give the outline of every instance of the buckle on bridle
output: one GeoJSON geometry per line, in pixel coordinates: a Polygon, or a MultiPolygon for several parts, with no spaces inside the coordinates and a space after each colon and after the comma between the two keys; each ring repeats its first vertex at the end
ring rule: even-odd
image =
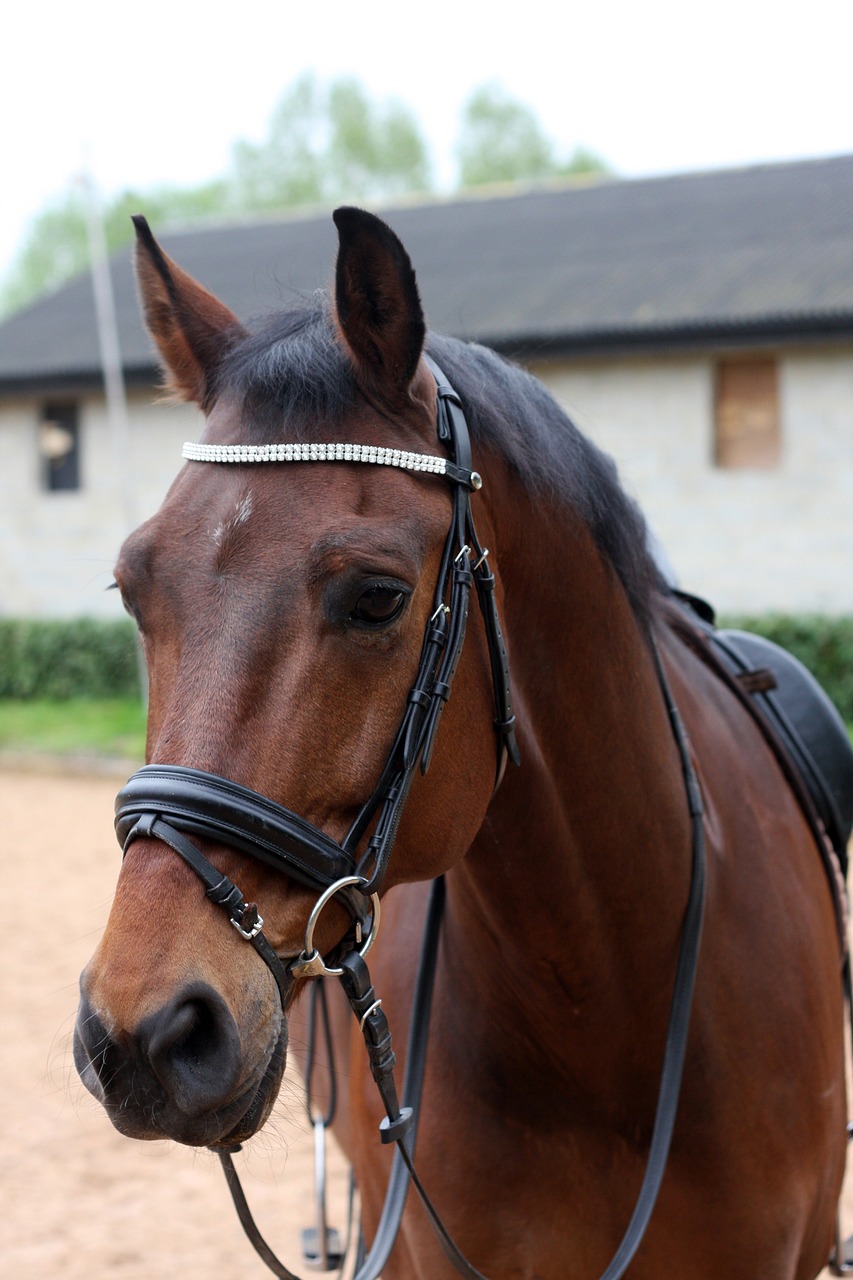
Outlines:
{"type": "Polygon", "coordinates": [[[250,941],[259,935],[264,925],[264,920],[260,915],[256,904],[252,903],[245,905],[240,917],[229,916],[230,922],[243,939],[250,941]]]}

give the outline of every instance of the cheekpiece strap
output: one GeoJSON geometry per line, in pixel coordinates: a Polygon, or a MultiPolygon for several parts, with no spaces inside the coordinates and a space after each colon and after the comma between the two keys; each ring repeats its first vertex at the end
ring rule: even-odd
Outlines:
{"type": "MultiPolygon", "coordinates": [[[[499,743],[495,788],[499,787],[508,759],[517,767],[520,763],[520,754],[516,739],[509,662],[495,597],[495,576],[488,564],[488,549],[484,549],[478,540],[467,494],[464,494],[464,535],[473,550],[473,576],[488,643],[495,704],[495,728],[499,743]]],[[[438,401],[438,435],[450,446],[457,462],[464,471],[472,467],[472,453],[469,429],[460,397],[441,369],[430,356],[424,356],[425,360],[436,381],[438,401]]],[[[477,472],[471,472],[476,482],[471,486],[477,490],[483,484],[477,472]]]]}

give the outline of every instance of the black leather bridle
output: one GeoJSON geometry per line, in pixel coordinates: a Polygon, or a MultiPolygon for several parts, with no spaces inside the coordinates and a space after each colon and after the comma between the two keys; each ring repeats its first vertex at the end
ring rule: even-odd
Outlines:
{"type": "MultiPolygon", "coordinates": [[[[444,892],[442,879],[434,883],[415,995],[402,1108],[397,1097],[390,1032],[364,963],[378,917],[378,892],[385,878],[404,809],[415,775],[429,768],[441,715],[450,694],[465,636],[471,586],[475,586],[488,642],[494,697],[498,787],[508,759],[519,764],[508,662],[495,597],[495,579],[474,527],[470,499],[483,483],[472,467],[470,438],[460,398],[437,366],[426,358],[437,384],[438,438],[450,456],[442,473],[452,484],[452,517],[437,576],[433,611],[426,628],[418,669],[395,740],[375,788],[341,844],[287,808],[225,778],[176,765],[147,765],[133,775],[116,799],[116,831],[124,852],[139,838],[154,838],[170,846],[200,877],[208,897],[224,909],[241,936],[252,944],[271,970],[285,1005],[295,976],[338,975],[362,1029],[370,1063],[387,1114],[380,1129],[383,1142],[396,1144],[396,1155],[386,1203],[372,1250],[356,1271],[355,1280],[376,1280],[388,1256],[399,1228],[410,1179],[414,1183],[448,1260],[468,1280],[485,1280],[455,1246],[414,1170],[412,1156],[444,892]],[[258,908],[193,845],[190,836],[207,838],[257,858],[304,885],[321,890],[321,903],[333,892],[349,909],[354,921],[338,968],[330,968],[309,945],[297,959],[285,965],[264,936],[258,908]],[[368,942],[361,946],[361,929],[373,912],[368,942]],[[372,824],[374,829],[360,857],[357,850],[372,824]]],[[[677,1110],[697,966],[704,904],[704,846],[701,798],[683,730],[655,646],[651,647],[682,769],[693,831],[693,870],[677,968],[658,1101],[646,1173],[628,1230],[602,1280],[619,1280],[639,1247],[652,1213],[664,1173],[677,1110]]],[[[254,1225],[229,1152],[218,1152],[240,1219],[257,1251],[279,1280],[298,1280],[274,1255],[254,1225]]]]}
{"type": "Polygon", "coordinates": [[[368,900],[377,894],[385,878],[404,809],[416,772],[427,773],[442,713],[449,697],[466,633],[470,589],[474,585],[484,621],[493,680],[497,755],[496,788],[509,759],[519,762],[508,660],[495,597],[495,578],[475,530],[469,497],[483,485],[472,465],[470,437],[460,398],[434,362],[426,357],[437,386],[437,435],[450,456],[443,473],[452,485],[452,517],[437,576],[433,611],[426,628],[418,669],[398,731],[377,784],[341,843],[284,806],[218,775],[171,764],[146,765],[131,777],[116,799],[116,832],[124,852],[139,838],[155,838],[167,844],[198,874],[210,899],[223,908],[240,934],[255,947],[272,972],[284,999],[290,976],[261,931],[263,922],[255,905],[246,902],[240,890],[205,858],[188,837],[201,836],[249,854],[309,887],[325,890],[345,879],[358,877],[358,886],[345,885],[339,895],[357,922],[368,914],[368,900]],[[360,858],[357,849],[372,823],[375,827],[360,858]]]}

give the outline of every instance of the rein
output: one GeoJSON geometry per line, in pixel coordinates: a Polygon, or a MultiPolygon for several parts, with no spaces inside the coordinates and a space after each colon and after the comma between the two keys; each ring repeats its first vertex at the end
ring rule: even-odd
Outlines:
{"type": "MultiPolygon", "coordinates": [[[[351,1280],[378,1280],[397,1238],[410,1183],[414,1185],[447,1260],[465,1280],[489,1280],[466,1259],[447,1230],[415,1168],[414,1155],[418,1117],[425,1071],[430,1015],[445,895],[444,877],[433,880],[412,1006],[402,1106],[398,1103],[393,1080],[394,1058],[387,1022],[378,1005],[362,954],[351,952],[332,976],[339,976],[355,1016],[360,1019],[369,1059],[387,1114],[380,1126],[381,1141],[396,1143],[395,1155],[380,1221],[369,1254],[356,1269],[351,1280]]],[[[678,1109],[701,940],[705,893],[705,854],[702,798],[689,752],[686,733],[670,691],[657,650],[653,649],[656,671],[679,755],[691,820],[692,842],[691,884],[683,924],[654,1122],[645,1172],[632,1216],[617,1250],[600,1280],[621,1280],[641,1244],[653,1214],[665,1172],[678,1109]]],[[[276,1256],[257,1229],[229,1152],[219,1151],[219,1156],[239,1219],[251,1243],[278,1280],[299,1280],[276,1256]]],[[[325,1225],[323,1193],[319,1194],[320,1220],[325,1225]]]]}
{"type": "MultiPolygon", "coordinates": [[[[507,655],[495,599],[495,579],[474,527],[469,495],[482,487],[481,477],[472,469],[470,440],[460,398],[433,361],[425,357],[437,383],[438,435],[451,458],[357,445],[185,445],[184,456],[195,462],[254,464],[355,462],[444,476],[453,486],[453,511],[437,577],[433,611],[425,632],[418,669],[398,732],[377,784],[341,844],[287,808],[223,777],[174,765],[147,765],[133,775],[116,799],[116,832],[124,851],[138,838],[154,838],[170,846],[200,877],[208,897],[225,910],[232,924],[270,968],[285,1008],[295,977],[338,977],[362,1029],[371,1069],[387,1113],[380,1126],[381,1141],[397,1147],[389,1186],[374,1244],[352,1280],[377,1280],[398,1234],[410,1181],[414,1184],[449,1262],[468,1280],[486,1280],[463,1256],[445,1228],[413,1166],[417,1116],[424,1075],[429,1019],[445,893],[443,877],[433,882],[416,985],[401,1107],[394,1078],[395,1059],[387,1020],[371,983],[365,959],[379,928],[379,897],[414,776],[429,767],[442,712],[450,694],[465,636],[471,586],[475,586],[487,637],[494,694],[498,788],[508,759],[519,764],[507,655]],[[288,963],[279,958],[265,936],[258,908],[194,846],[189,835],[209,838],[254,856],[305,885],[323,890],[309,919],[303,952],[288,963]],[[313,948],[313,931],[324,904],[337,894],[353,918],[337,968],[313,948]],[[356,850],[372,823],[375,828],[360,859],[356,850]]],[[[650,1152],[638,1200],[623,1240],[601,1280],[620,1280],[644,1237],[663,1178],[678,1106],[702,928],[705,869],[702,803],[683,728],[658,655],[653,648],[656,671],[681,763],[692,826],[692,881],[683,925],[650,1152]]],[[[299,1280],[276,1258],[254,1223],[229,1151],[217,1152],[243,1228],[261,1258],[280,1280],[299,1280]]],[[[318,1256],[326,1258],[326,1242],[318,1240],[318,1256]]]]}

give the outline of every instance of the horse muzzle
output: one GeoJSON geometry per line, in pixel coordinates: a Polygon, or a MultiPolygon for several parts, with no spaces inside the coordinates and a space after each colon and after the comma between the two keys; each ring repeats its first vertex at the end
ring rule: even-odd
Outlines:
{"type": "Polygon", "coordinates": [[[211,987],[199,981],[184,988],[130,1031],[109,1029],[83,990],[74,1035],[74,1061],[83,1084],[104,1107],[113,1125],[124,1135],[140,1139],[170,1138],[186,1145],[229,1148],[254,1135],[265,1122],[276,1099],[286,1061],[287,1023],[283,1017],[270,1027],[268,1042],[247,1067],[239,1028],[224,999],[211,987]]]}

